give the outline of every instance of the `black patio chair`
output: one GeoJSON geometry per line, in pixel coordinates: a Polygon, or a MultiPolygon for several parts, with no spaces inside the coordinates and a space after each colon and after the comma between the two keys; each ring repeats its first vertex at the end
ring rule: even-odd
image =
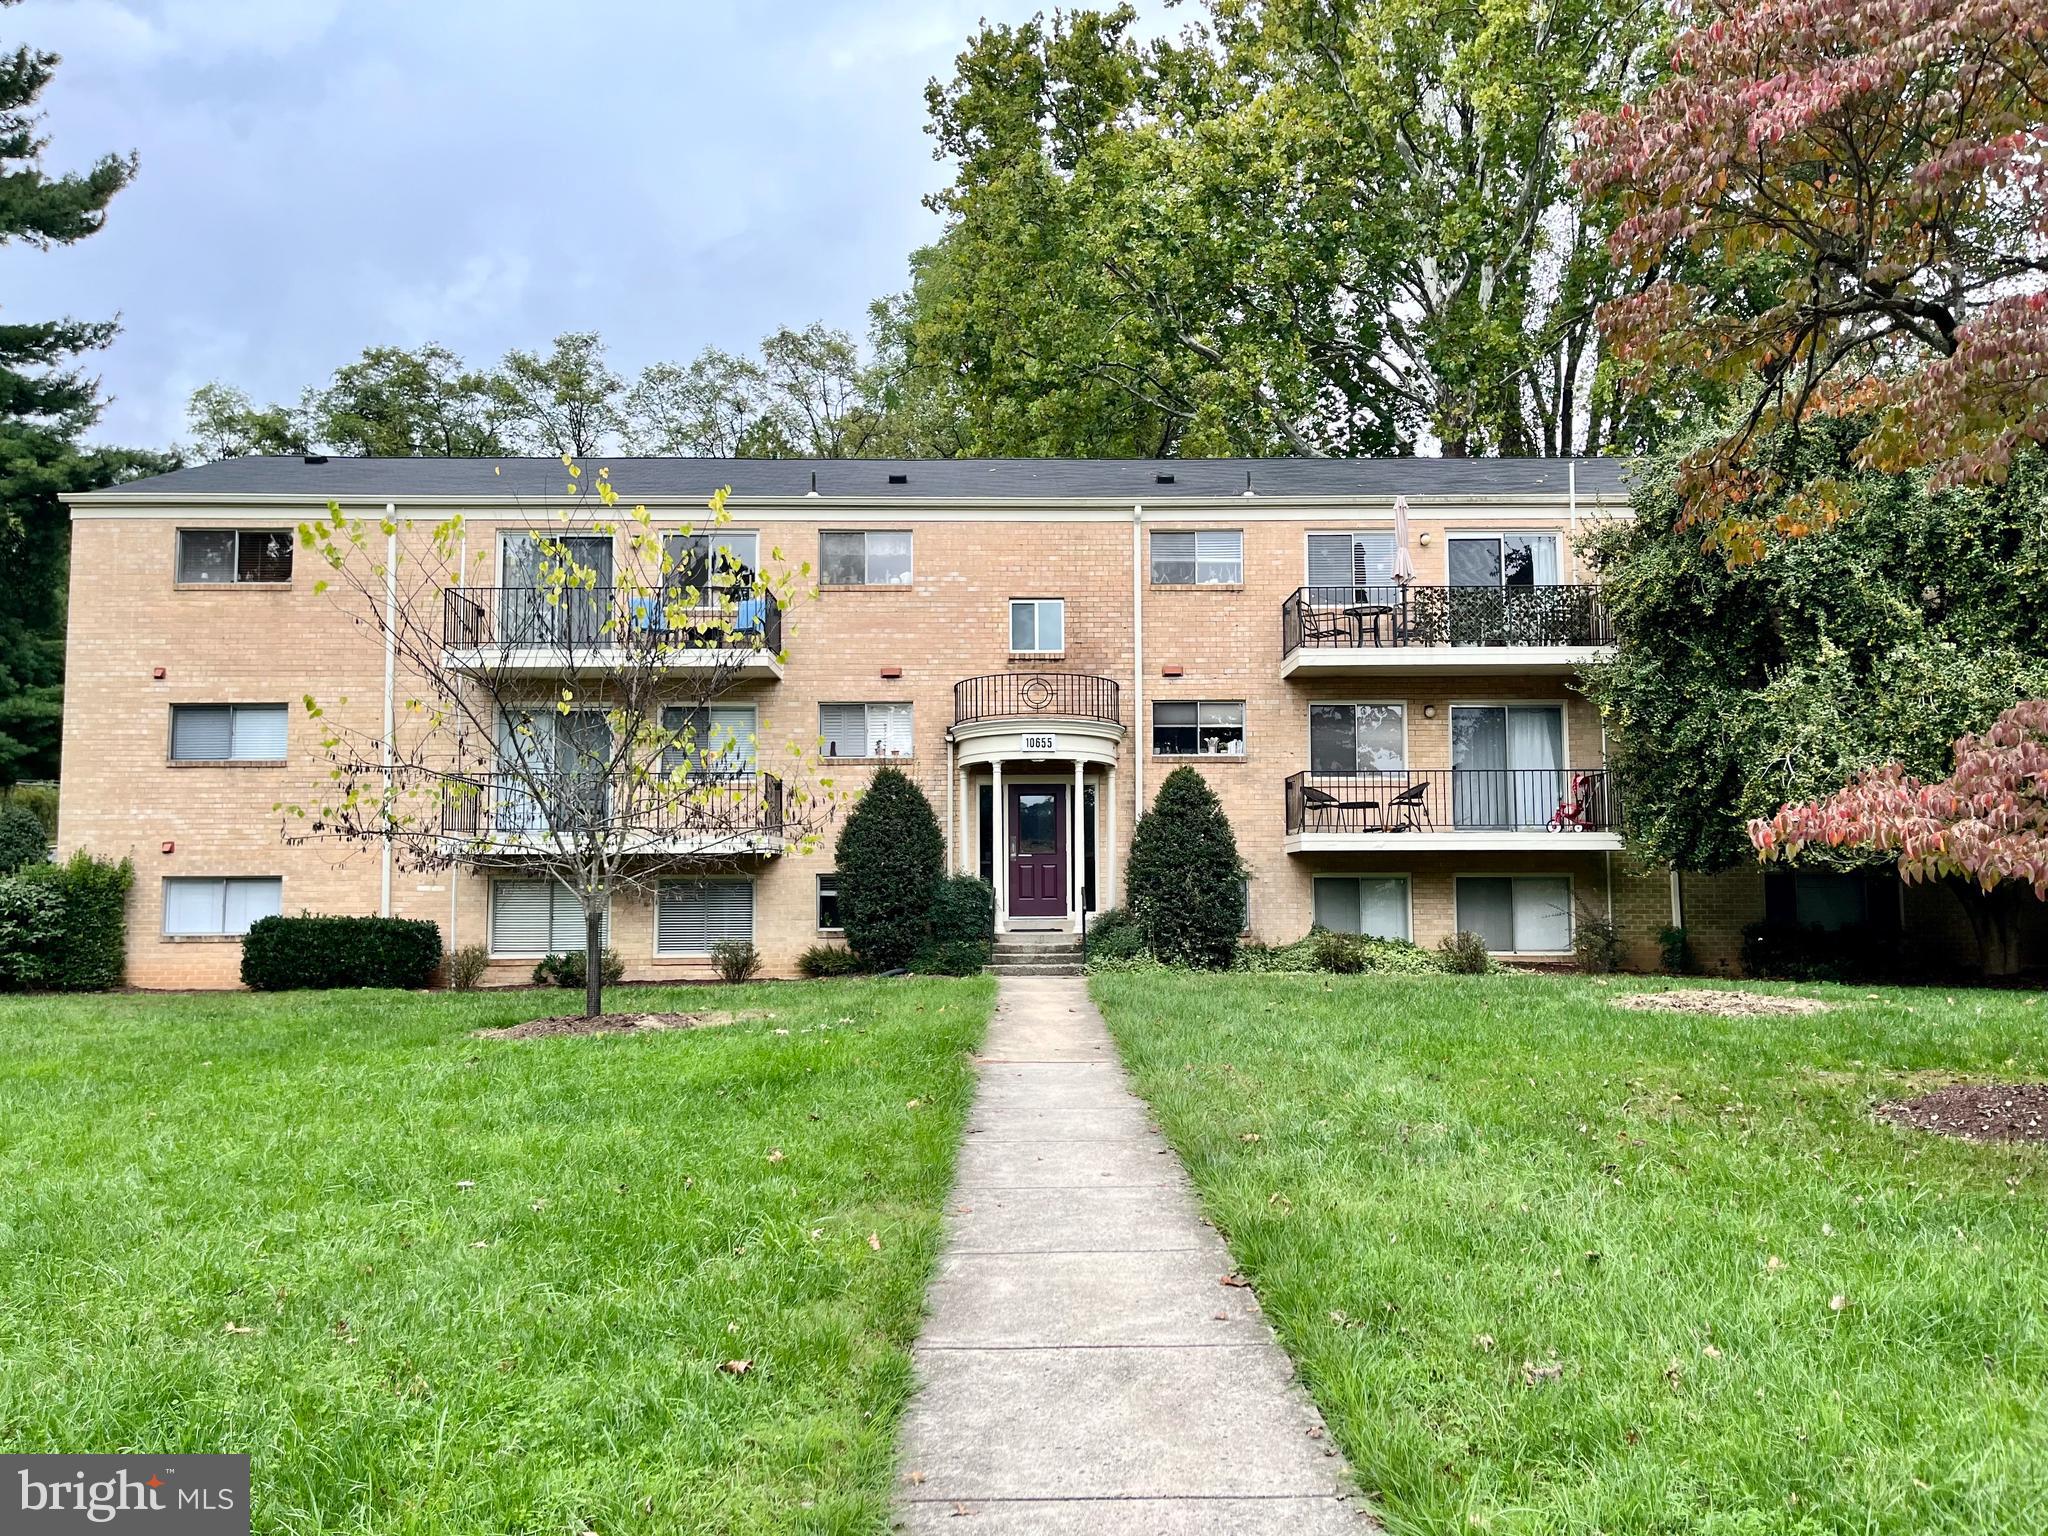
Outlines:
{"type": "Polygon", "coordinates": [[[1433,830],[1432,814],[1426,799],[1428,781],[1417,781],[1388,801],[1384,820],[1386,831],[1433,830]]]}
{"type": "Polygon", "coordinates": [[[1348,811],[1359,811],[1360,826],[1363,830],[1367,812],[1379,812],[1381,808],[1380,800],[1359,798],[1347,799],[1312,786],[1303,786],[1303,810],[1314,814],[1318,819],[1333,814],[1339,818],[1340,824],[1344,813],[1348,811]]]}

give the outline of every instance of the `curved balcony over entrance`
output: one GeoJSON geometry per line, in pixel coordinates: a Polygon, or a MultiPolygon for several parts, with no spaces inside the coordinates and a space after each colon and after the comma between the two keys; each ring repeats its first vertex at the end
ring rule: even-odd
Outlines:
{"type": "Polygon", "coordinates": [[[955,725],[988,720],[1051,717],[1120,724],[1120,685],[1115,679],[1084,674],[1019,672],[987,675],[959,680],[955,685],[955,725]]]}

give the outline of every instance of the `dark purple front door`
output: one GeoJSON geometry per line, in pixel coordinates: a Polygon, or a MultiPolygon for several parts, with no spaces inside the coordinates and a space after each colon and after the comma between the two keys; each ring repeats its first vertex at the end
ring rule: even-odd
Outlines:
{"type": "Polygon", "coordinates": [[[1006,786],[1010,915],[1021,917],[1065,916],[1068,909],[1067,881],[1068,843],[1067,787],[1060,785],[1041,786],[1015,785],[1006,786]]]}

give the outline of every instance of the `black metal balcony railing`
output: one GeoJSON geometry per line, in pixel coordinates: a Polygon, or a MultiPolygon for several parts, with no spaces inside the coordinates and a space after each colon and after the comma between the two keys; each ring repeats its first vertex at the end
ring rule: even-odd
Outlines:
{"type": "Polygon", "coordinates": [[[454,647],[497,645],[559,651],[632,646],[666,649],[742,649],[781,652],[782,616],[776,596],[766,589],[735,587],[714,591],[710,600],[679,607],[680,597],[608,587],[560,591],[515,586],[450,588],[444,592],[444,644],[454,647]]]}
{"type": "Polygon", "coordinates": [[[1390,585],[1302,586],[1284,600],[1282,612],[1283,656],[1301,648],[1524,646],[1589,646],[1612,643],[1613,633],[1598,587],[1565,585],[1488,587],[1390,585]]]}
{"type": "Polygon", "coordinates": [[[483,844],[590,835],[627,845],[682,840],[718,842],[781,832],[784,822],[784,787],[778,776],[762,773],[701,774],[677,782],[663,775],[628,780],[573,773],[538,778],[513,772],[447,776],[442,785],[440,816],[441,835],[483,844]]]}
{"type": "Polygon", "coordinates": [[[1442,771],[1386,772],[1345,774],[1297,773],[1285,780],[1287,833],[1321,832],[1546,831],[1565,833],[1614,830],[1618,825],[1618,809],[1606,769],[1451,769],[1442,771]]]}
{"type": "Polygon", "coordinates": [[[960,724],[985,719],[1050,716],[1086,719],[1115,723],[1120,721],[1120,686],[1114,679],[1092,675],[1057,673],[1002,673],[963,679],[955,684],[955,723],[960,724]]]}

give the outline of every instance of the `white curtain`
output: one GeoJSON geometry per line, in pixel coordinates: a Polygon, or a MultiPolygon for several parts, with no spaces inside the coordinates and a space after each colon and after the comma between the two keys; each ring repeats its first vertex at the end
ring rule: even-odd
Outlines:
{"type": "Polygon", "coordinates": [[[1562,729],[1561,711],[1553,708],[1511,708],[1506,711],[1506,754],[1512,788],[1513,826],[1536,830],[1548,825],[1564,796],[1562,729]]]}
{"type": "Polygon", "coordinates": [[[1572,948],[1571,886],[1566,878],[1520,878],[1513,881],[1513,920],[1515,949],[1526,953],[1562,953],[1572,948]]]}
{"type": "Polygon", "coordinates": [[[1453,707],[1452,714],[1453,792],[1453,825],[1462,828],[1498,827],[1506,824],[1510,799],[1507,789],[1509,763],[1504,709],[1496,707],[1453,707]]]}

